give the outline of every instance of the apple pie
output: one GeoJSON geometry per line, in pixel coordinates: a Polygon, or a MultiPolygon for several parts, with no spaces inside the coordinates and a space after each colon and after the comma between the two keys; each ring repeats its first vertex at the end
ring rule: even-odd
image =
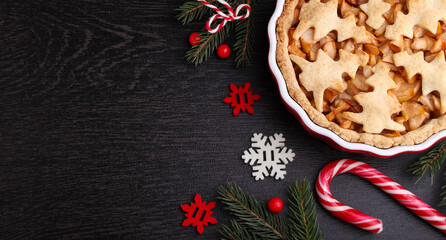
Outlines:
{"type": "Polygon", "coordinates": [[[289,94],[306,112],[314,123],[329,129],[347,141],[364,143],[381,148],[386,148],[402,145],[414,145],[422,142],[435,133],[446,128],[446,68],[445,53],[446,31],[446,0],[286,0],[283,11],[277,22],[277,62],[286,82],[289,94]]]}

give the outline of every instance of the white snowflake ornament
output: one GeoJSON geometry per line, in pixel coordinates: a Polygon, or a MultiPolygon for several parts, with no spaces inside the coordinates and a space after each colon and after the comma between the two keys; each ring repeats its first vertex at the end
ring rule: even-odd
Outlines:
{"type": "Polygon", "coordinates": [[[250,148],[244,151],[242,158],[245,163],[249,163],[252,167],[253,171],[252,175],[255,177],[255,180],[262,180],[266,177],[270,176],[274,176],[276,180],[283,179],[286,173],[285,167],[289,162],[293,161],[295,154],[291,149],[287,149],[284,145],[285,139],[282,134],[275,134],[272,136],[267,137],[260,133],[254,133],[251,139],[252,143],[250,148]]]}

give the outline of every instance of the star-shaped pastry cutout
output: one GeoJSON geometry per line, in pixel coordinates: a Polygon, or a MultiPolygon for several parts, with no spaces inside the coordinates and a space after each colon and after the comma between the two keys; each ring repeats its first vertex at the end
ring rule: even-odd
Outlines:
{"type": "Polygon", "coordinates": [[[315,62],[310,62],[296,55],[290,54],[290,59],[296,63],[301,68],[302,72],[299,76],[300,83],[304,86],[307,91],[312,91],[314,96],[315,106],[318,111],[322,112],[323,108],[323,97],[325,89],[330,88],[342,92],[348,87],[342,76],[343,73],[347,73],[353,79],[359,66],[364,66],[368,60],[368,54],[362,51],[354,54],[342,49],[339,50],[340,58],[337,62],[331,58],[320,48],[317,54],[317,58],[315,62]]]}
{"type": "Polygon", "coordinates": [[[422,77],[422,91],[423,95],[427,95],[433,91],[438,91],[440,95],[440,101],[441,105],[440,109],[441,113],[446,113],[446,64],[444,52],[441,50],[433,61],[429,63],[424,60],[424,53],[421,51],[415,54],[411,55],[404,51],[393,55],[394,61],[396,66],[403,66],[408,76],[408,78],[412,78],[415,74],[420,74],[422,77]]]}
{"type": "Polygon", "coordinates": [[[375,29],[378,29],[383,24],[385,20],[383,16],[381,16],[391,8],[391,4],[384,2],[381,0],[369,0],[368,3],[367,3],[360,5],[360,9],[367,14],[368,18],[366,22],[369,26],[375,29]]]}
{"type": "Polygon", "coordinates": [[[349,38],[353,38],[356,43],[373,43],[376,39],[366,30],[364,26],[359,27],[356,24],[355,16],[351,15],[344,19],[338,17],[338,0],[330,0],[324,4],[319,0],[309,0],[309,2],[302,4],[301,11],[299,17],[300,22],[293,34],[293,39],[299,39],[302,34],[308,29],[314,27],[314,41],[318,41],[325,36],[332,30],[336,30],[338,34],[338,43],[349,38]]]}
{"type": "Polygon", "coordinates": [[[361,93],[354,96],[354,99],[363,107],[363,111],[360,113],[344,112],[343,116],[350,120],[363,125],[363,131],[370,133],[381,133],[383,129],[399,131],[404,131],[405,127],[391,119],[392,114],[400,112],[402,108],[400,102],[387,94],[387,90],[396,88],[397,86],[389,74],[390,69],[381,62],[374,67],[374,74],[364,82],[374,88],[373,92],[361,93]]]}
{"type": "Polygon", "coordinates": [[[407,0],[408,15],[407,15],[402,12],[397,12],[394,24],[386,27],[386,31],[385,36],[387,39],[396,40],[402,35],[412,39],[413,37],[413,27],[416,25],[426,29],[435,34],[437,29],[438,21],[446,22],[446,11],[443,9],[446,9],[446,0],[407,0]]]}

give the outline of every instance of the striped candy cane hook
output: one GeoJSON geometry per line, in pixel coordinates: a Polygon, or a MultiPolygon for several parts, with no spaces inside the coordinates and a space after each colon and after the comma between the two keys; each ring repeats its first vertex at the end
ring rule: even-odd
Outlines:
{"type": "Polygon", "coordinates": [[[356,160],[345,159],[332,162],[323,168],[319,174],[316,185],[316,190],[318,198],[324,208],[337,217],[356,226],[368,231],[376,233],[380,233],[383,229],[381,220],[377,219],[352,208],[341,203],[335,199],[330,192],[329,185],[333,177],[339,174],[346,173],[352,173],[365,179],[378,187],[398,201],[415,214],[446,234],[446,217],[431,207],[402,186],[380,172],[367,164],[356,160]]]}
{"type": "Polygon", "coordinates": [[[221,30],[226,23],[232,21],[244,19],[249,17],[251,9],[251,7],[247,4],[241,4],[237,7],[235,13],[232,8],[226,1],[222,0],[216,0],[219,2],[228,9],[228,14],[223,13],[220,9],[204,0],[197,0],[197,1],[202,3],[206,6],[213,9],[216,13],[216,14],[211,17],[207,22],[206,25],[206,29],[211,33],[215,33],[221,30]],[[213,29],[212,30],[211,25],[215,19],[223,19],[218,26],[213,29]],[[246,9],[246,13],[243,15],[239,15],[242,9],[246,9]]]}

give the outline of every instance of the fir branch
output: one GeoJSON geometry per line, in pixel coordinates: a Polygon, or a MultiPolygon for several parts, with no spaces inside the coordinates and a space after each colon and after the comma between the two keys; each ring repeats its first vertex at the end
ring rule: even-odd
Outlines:
{"type": "MultiPolygon", "coordinates": [[[[223,42],[230,34],[232,25],[235,25],[235,34],[236,40],[234,46],[234,50],[236,55],[235,60],[238,67],[245,67],[250,64],[252,48],[254,40],[253,12],[251,9],[250,17],[246,19],[233,22],[228,22],[219,32],[212,34],[206,31],[202,31],[200,34],[202,38],[199,45],[195,45],[185,55],[187,61],[196,65],[200,64],[208,58],[223,42]]],[[[200,20],[206,15],[211,15],[215,11],[198,1],[188,1],[176,9],[179,13],[176,17],[183,25],[187,24],[194,20],[200,20]]],[[[252,10],[255,0],[227,0],[228,3],[235,8],[241,4],[249,4],[252,10]]],[[[225,11],[221,4],[216,0],[208,0],[208,2],[225,11]]],[[[218,21],[217,21],[212,24],[216,27],[218,21]]]]}
{"type": "MultiPolygon", "coordinates": [[[[186,2],[175,10],[181,12],[176,16],[178,21],[182,22],[183,25],[187,24],[194,20],[199,20],[205,15],[206,15],[210,14],[213,10],[210,8],[204,5],[203,3],[195,1],[188,1],[190,2],[186,2]]],[[[215,0],[209,0],[208,2],[212,4],[217,1],[215,0]]]]}
{"type": "MultiPolygon", "coordinates": [[[[195,20],[199,20],[203,18],[203,16],[208,15],[210,16],[214,11],[214,10],[206,6],[202,3],[197,1],[189,1],[187,2],[186,2],[175,10],[179,12],[179,13],[176,17],[178,21],[179,21],[184,25],[185,25],[195,20]]],[[[220,9],[227,9],[216,0],[207,0],[207,2],[215,6],[220,9]]],[[[236,0],[229,0],[231,1],[226,1],[231,5],[233,5],[236,0]]]]}
{"type": "MultiPolygon", "coordinates": [[[[250,63],[251,57],[252,47],[254,43],[254,39],[255,35],[253,17],[253,11],[251,11],[250,17],[243,20],[237,21],[235,29],[236,35],[236,41],[234,45],[234,49],[236,53],[236,57],[235,60],[238,67],[247,67],[250,63]]],[[[252,10],[255,1],[256,0],[241,0],[239,4],[249,4],[252,10]]]]}
{"type": "Polygon", "coordinates": [[[290,186],[289,191],[290,196],[288,201],[291,212],[288,215],[288,219],[292,223],[290,229],[291,235],[293,239],[308,240],[322,239],[322,234],[319,229],[317,218],[315,202],[313,196],[311,192],[310,183],[305,179],[301,181],[296,181],[295,186],[290,186]]]}
{"type": "MultiPolygon", "coordinates": [[[[441,192],[440,196],[444,196],[443,197],[441,201],[438,206],[445,206],[446,204],[446,182],[443,186],[442,184],[441,190],[442,188],[442,192],[441,192]]],[[[442,180],[445,181],[446,181],[446,170],[443,174],[443,176],[442,180]]]]}
{"type": "Polygon", "coordinates": [[[244,193],[241,188],[234,183],[229,183],[225,186],[220,186],[218,190],[220,201],[227,206],[225,209],[229,210],[230,213],[238,218],[242,226],[252,233],[263,239],[286,239],[285,235],[281,232],[287,232],[287,227],[284,223],[284,218],[280,219],[281,223],[282,231],[281,231],[276,218],[265,206],[260,204],[257,200],[248,194],[244,193]]]}
{"type": "Polygon", "coordinates": [[[217,32],[212,34],[205,30],[200,32],[201,40],[199,45],[194,46],[187,52],[185,57],[187,61],[196,65],[200,64],[208,58],[223,42],[225,38],[229,36],[231,28],[232,23],[227,23],[221,30],[217,32]]]}
{"type": "Polygon", "coordinates": [[[222,239],[224,240],[228,239],[229,240],[256,240],[256,239],[255,235],[249,232],[241,225],[236,221],[235,220],[231,220],[231,224],[232,228],[228,226],[224,225],[223,224],[223,229],[219,230],[218,232],[222,235],[222,239]]]}
{"type": "Polygon", "coordinates": [[[416,182],[418,182],[428,170],[430,170],[431,176],[431,184],[433,183],[433,179],[436,172],[440,169],[444,162],[446,158],[446,141],[443,141],[437,146],[426,154],[426,155],[422,157],[416,162],[411,165],[408,170],[411,173],[419,176],[416,182]]]}

